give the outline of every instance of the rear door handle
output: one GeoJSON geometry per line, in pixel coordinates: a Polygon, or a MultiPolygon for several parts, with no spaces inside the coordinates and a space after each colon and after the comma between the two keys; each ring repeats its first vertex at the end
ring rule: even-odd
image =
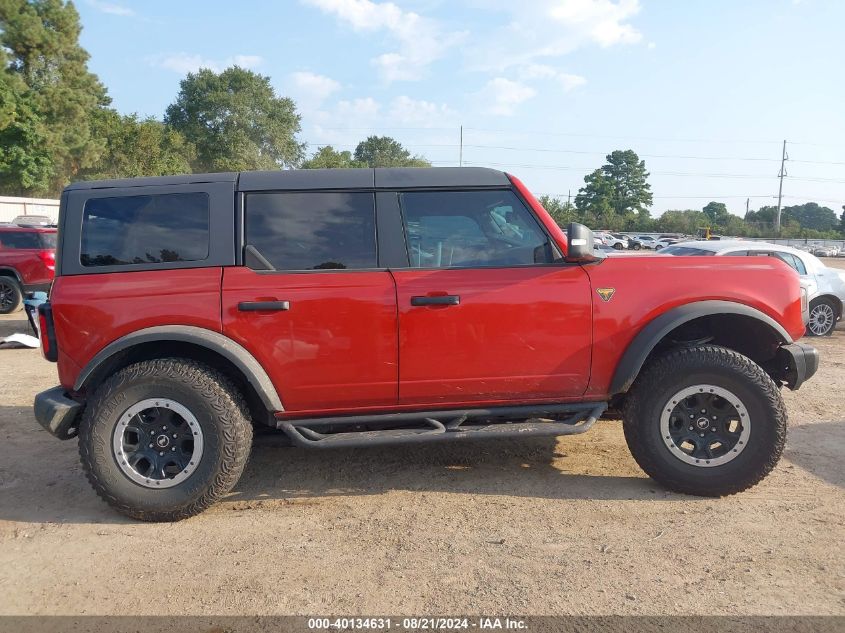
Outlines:
{"type": "Polygon", "coordinates": [[[442,305],[447,306],[460,304],[460,296],[456,295],[443,295],[439,296],[411,296],[411,306],[423,306],[442,305]]]}
{"type": "Polygon", "coordinates": [[[242,302],[238,303],[238,310],[246,312],[257,311],[286,311],[290,309],[290,301],[254,301],[252,302],[242,302]]]}

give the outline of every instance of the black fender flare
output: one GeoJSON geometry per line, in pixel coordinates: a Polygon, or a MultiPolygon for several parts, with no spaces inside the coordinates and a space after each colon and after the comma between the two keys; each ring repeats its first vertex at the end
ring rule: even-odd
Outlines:
{"type": "Polygon", "coordinates": [[[18,283],[22,285],[23,282],[17,270],[11,267],[6,266],[2,266],[0,269],[0,276],[11,276],[15,278],[18,283]],[[7,275],[3,273],[11,273],[11,275],[7,275]]]}
{"type": "Polygon", "coordinates": [[[74,386],[74,391],[81,391],[91,379],[96,370],[116,354],[140,344],[170,341],[189,343],[205,348],[222,356],[236,367],[255,390],[268,411],[284,411],[281,400],[268,374],[251,353],[238,343],[220,333],[200,327],[169,325],[150,327],[133,332],[114,341],[105,347],[92,358],[81,371],[74,386]]]}
{"type": "Polygon", "coordinates": [[[776,321],[761,311],[741,303],[717,300],[705,300],[682,305],[669,310],[652,320],[637,334],[629,345],[618,364],[612,380],[609,393],[613,395],[627,392],[639,373],[648,356],[661,339],[677,327],[697,318],[710,315],[733,314],[749,317],[762,322],[771,328],[781,340],[782,344],[791,344],[793,340],[787,331],[776,321]]]}

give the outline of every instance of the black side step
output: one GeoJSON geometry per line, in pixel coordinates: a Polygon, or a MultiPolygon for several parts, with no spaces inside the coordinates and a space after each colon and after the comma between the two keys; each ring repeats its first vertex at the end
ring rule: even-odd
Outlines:
{"type": "Polygon", "coordinates": [[[606,402],[586,403],[441,411],[293,420],[279,420],[276,427],[285,432],[296,446],[311,448],[354,447],[460,439],[474,437],[552,436],[578,434],[587,431],[608,407],[606,402]],[[397,427],[362,431],[318,432],[315,428],[352,428],[364,424],[375,424],[380,426],[393,424],[397,427]],[[490,420],[497,418],[524,419],[520,422],[490,420]],[[568,416],[563,420],[545,421],[541,418],[555,417],[568,416]],[[416,426],[400,426],[404,423],[416,426]],[[474,419],[477,423],[467,423],[474,419]]]}

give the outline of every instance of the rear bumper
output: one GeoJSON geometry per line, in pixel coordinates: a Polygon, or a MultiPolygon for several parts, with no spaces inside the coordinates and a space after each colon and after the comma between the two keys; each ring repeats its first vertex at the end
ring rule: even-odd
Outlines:
{"type": "Polygon", "coordinates": [[[819,353],[814,347],[800,343],[795,343],[779,347],[777,361],[783,372],[783,378],[790,389],[797,390],[802,384],[816,373],[819,363],[819,353]]]}
{"type": "Polygon", "coordinates": [[[35,417],[42,427],[57,438],[65,440],[74,438],[77,432],[78,420],[83,408],[83,404],[69,398],[63,388],[58,386],[35,395],[34,408],[35,417]]]}

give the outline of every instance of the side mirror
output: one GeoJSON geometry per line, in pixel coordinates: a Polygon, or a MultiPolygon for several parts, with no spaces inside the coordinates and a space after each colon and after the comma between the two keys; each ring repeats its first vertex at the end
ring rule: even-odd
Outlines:
{"type": "Polygon", "coordinates": [[[569,223],[567,230],[567,237],[568,243],[567,254],[565,260],[568,262],[592,262],[600,258],[596,256],[594,249],[594,237],[592,231],[584,225],[577,223],[569,223]]]}

